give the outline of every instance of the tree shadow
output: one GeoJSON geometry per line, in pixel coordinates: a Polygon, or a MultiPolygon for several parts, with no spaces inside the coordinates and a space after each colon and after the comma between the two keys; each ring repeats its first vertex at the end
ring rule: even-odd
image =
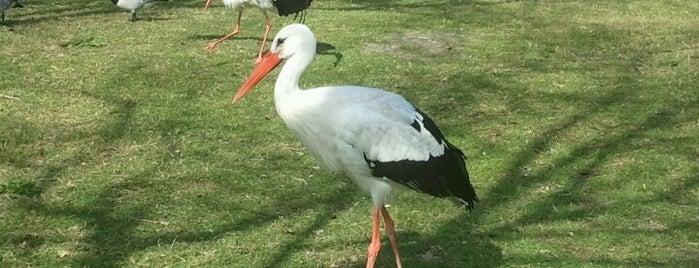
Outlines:
{"type": "MultiPolygon", "coordinates": [[[[460,264],[464,266],[493,267],[503,264],[503,253],[493,240],[510,237],[519,227],[559,221],[582,221],[613,209],[606,202],[590,197],[588,183],[597,177],[601,166],[616,154],[642,149],[643,140],[648,138],[650,131],[661,129],[668,130],[697,118],[677,115],[678,109],[689,106],[689,101],[645,115],[643,120],[628,122],[619,130],[611,128],[607,134],[577,142],[562,142],[559,138],[580,124],[596,120],[597,115],[611,111],[624,112],[629,96],[649,89],[638,82],[643,75],[632,71],[635,63],[629,62],[622,67],[624,74],[612,77],[614,83],[626,85],[623,94],[612,91],[594,96],[575,94],[551,93],[547,97],[580,107],[579,111],[557,122],[545,122],[529,139],[527,146],[507,157],[506,166],[490,187],[479,190],[481,211],[456,216],[453,220],[441,224],[434,233],[399,232],[398,237],[402,250],[409,252],[424,252],[421,256],[403,256],[410,267],[434,267],[440,264],[460,264]],[[517,203],[526,195],[550,181],[561,184],[555,192],[537,197],[523,205],[527,210],[511,221],[501,223],[481,234],[472,226],[485,222],[488,214],[517,203]],[[568,153],[556,157],[547,165],[532,172],[527,170],[550,148],[562,144],[570,149],[568,153]],[[576,165],[575,171],[561,171],[557,169],[576,165]],[[575,204],[567,208],[560,205],[575,204]]],[[[26,209],[46,216],[76,218],[84,222],[89,232],[82,240],[91,247],[85,256],[74,258],[74,266],[120,267],[133,253],[158,245],[164,241],[197,242],[215,240],[228,233],[250,230],[283,217],[293,217],[305,208],[319,208],[311,224],[296,232],[291,240],[283,243],[272,255],[264,260],[263,267],[275,267],[282,265],[294,254],[300,252],[313,233],[329,223],[337,213],[345,210],[363,194],[352,185],[343,185],[310,197],[301,189],[280,191],[269,206],[261,208],[252,208],[237,204],[227,204],[226,209],[243,211],[250,215],[228,222],[215,224],[207,231],[186,229],[142,235],[133,234],[135,229],[154,214],[155,204],[164,200],[139,203],[124,208],[120,201],[132,191],[159,192],[163,188],[151,181],[163,167],[156,163],[144,171],[127,176],[96,193],[94,201],[84,205],[44,203],[40,200],[23,201],[26,209]]],[[[92,96],[109,104],[113,108],[100,127],[91,132],[73,131],[62,136],[62,142],[96,136],[103,142],[100,149],[86,154],[77,153],[65,159],[58,165],[43,166],[36,179],[56,180],[66,170],[79,165],[130,134],[140,102],[116,93],[92,96]]],[[[468,114],[477,108],[471,105],[478,98],[473,91],[461,90],[453,85],[464,84],[490,91],[507,91],[492,74],[471,74],[461,71],[451,74],[450,81],[457,81],[440,89],[455,100],[446,104],[436,101],[424,103],[436,118],[447,118],[452,112],[468,114]]],[[[695,175],[663,191],[648,195],[642,202],[668,202],[687,206],[689,191],[699,186],[699,179],[695,175]]],[[[693,140],[671,139],[655,139],[656,147],[681,157],[696,157],[696,149],[684,144],[693,140]]],[[[14,244],[25,243],[28,251],[46,243],[46,239],[32,234],[9,233],[1,235],[2,240],[14,244]]],[[[151,135],[163,135],[178,127],[193,127],[191,122],[174,117],[162,120],[151,135]]],[[[539,113],[529,100],[513,97],[506,103],[519,113],[535,116],[539,113]]],[[[19,168],[34,168],[28,158],[14,154],[0,154],[0,162],[19,168]]],[[[534,59],[521,65],[529,71],[544,73],[558,71],[558,67],[534,59]]],[[[319,43],[318,50],[320,55],[334,55],[338,65],[343,56],[331,44],[319,43]]],[[[22,119],[9,116],[2,119],[12,126],[25,129],[24,134],[36,128],[22,119]]],[[[616,43],[626,35],[614,32],[604,40],[594,40],[587,49],[594,50],[599,42],[616,43]]],[[[394,266],[390,247],[384,245],[379,261],[382,266],[394,266]]],[[[630,264],[603,257],[592,259],[591,264],[622,266],[630,264]]],[[[697,221],[686,221],[667,227],[692,233],[697,221]]],[[[430,82],[415,76],[406,86],[421,88],[433,88],[430,82]]],[[[121,11],[95,9],[78,11],[79,16],[121,11]]],[[[605,232],[647,236],[649,232],[628,230],[613,230],[605,232]]],[[[387,7],[390,1],[359,1],[371,7],[387,7]]],[[[222,169],[200,175],[206,178],[231,175],[222,169]]],[[[18,137],[15,144],[32,144],[38,137],[18,137]]],[[[634,262],[639,265],[664,265],[652,259],[641,259],[634,262]]],[[[228,188],[233,192],[244,192],[231,183],[219,183],[219,187],[228,188]]],[[[340,265],[350,267],[362,267],[364,259],[340,265]]],[[[678,261],[690,266],[698,261],[690,257],[678,261]]],[[[444,8],[447,3],[424,4],[431,8],[444,8]]],[[[469,120],[476,123],[486,117],[476,115],[469,120]]],[[[202,202],[221,211],[220,204],[202,202]]],[[[359,248],[367,245],[364,240],[356,242],[359,248]]],[[[527,263],[511,259],[514,264],[531,265],[527,263]]],[[[640,51],[636,60],[646,61],[640,51]]],[[[597,64],[589,63],[583,68],[595,68],[597,64]]],[[[418,4],[399,8],[425,7],[418,4]]],[[[487,180],[473,175],[476,182],[487,180]]],[[[554,265],[563,263],[545,259],[554,265]]],[[[451,121],[445,127],[460,123],[451,121]]],[[[160,162],[169,162],[165,155],[160,162]]]]}
{"type": "Polygon", "coordinates": [[[291,257],[293,254],[304,250],[304,244],[313,237],[316,231],[321,229],[325,226],[332,220],[336,218],[336,214],[349,208],[356,201],[358,192],[354,185],[346,184],[341,184],[343,185],[334,191],[323,193],[319,198],[301,199],[298,197],[303,194],[304,189],[299,192],[289,192],[282,194],[281,198],[275,199],[276,203],[274,206],[281,211],[294,211],[297,209],[313,208],[321,211],[315,215],[313,222],[299,231],[295,232],[292,240],[283,244],[271,257],[267,258],[262,267],[278,267],[291,257]]]}
{"type": "MultiPolygon", "coordinates": [[[[401,248],[406,252],[418,252],[421,254],[414,256],[404,256],[404,263],[412,267],[498,267],[503,263],[502,254],[502,249],[493,243],[492,238],[489,237],[476,231],[473,224],[473,215],[462,213],[449,222],[441,224],[437,230],[430,234],[423,234],[411,232],[403,233],[398,234],[398,238],[401,243],[401,248]]],[[[388,256],[385,266],[391,267],[390,263],[393,262],[392,256],[388,256]]],[[[385,255],[391,252],[387,250],[385,255]]]]}
{"type": "Polygon", "coordinates": [[[33,24],[49,20],[54,20],[65,17],[80,17],[109,14],[112,13],[122,12],[124,11],[116,7],[108,1],[102,2],[103,1],[92,2],[87,4],[83,1],[78,1],[74,0],[69,2],[55,3],[49,1],[37,3],[26,3],[24,10],[15,20],[18,25],[22,25],[33,24]]]}
{"type": "Polygon", "coordinates": [[[368,10],[387,10],[404,12],[409,12],[414,9],[426,9],[443,10],[460,5],[474,5],[472,6],[481,5],[485,6],[498,5],[513,2],[518,2],[523,0],[482,1],[465,0],[432,2],[410,3],[404,3],[404,1],[396,0],[382,0],[378,1],[364,0],[352,0],[348,2],[349,6],[337,8],[313,8],[311,9],[324,10],[336,10],[345,11],[368,10]]]}
{"type": "MultiPolygon", "coordinates": [[[[172,200],[143,200],[137,203],[129,201],[131,194],[139,192],[160,192],[163,186],[153,179],[159,177],[162,169],[169,161],[170,156],[164,154],[162,160],[153,162],[145,171],[123,176],[94,193],[87,202],[47,203],[39,199],[24,198],[16,202],[25,210],[49,218],[67,218],[81,223],[87,234],[79,239],[82,249],[88,253],[71,258],[71,266],[90,267],[119,267],[136,252],[174,241],[189,243],[216,240],[231,232],[244,232],[283,218],[291,218],[311,207],[319,207],[323,210],[315,216],[314,223],[297,232],[293,241],[286,243],[276,251],[271,258],[265,260],[264,267],[276,267],[302,248],[302,244],[311,237],[314,231],[321,228],[334,218],[336,212],[344,210],[355,202],[357,191],[352,185],[343,184],[332,191],[309,195],[304,188],[277,193],[271,203],[263,206],[251,207],[241,204],[228,204],[222,206],[234,213],[248,215],[228,222],[209,225],[208,229],[196,228],[143,234],[135,230],[153,218],[159,205],[172,200]]],[[[102,93],[92,94],[84,92],[85,96],[102,100],[112,104],[112,111],[100,126],[92,132],[75,131],[61,136],[68,140],[56,140],[61,142],[86,139],[98,136],[101,143],[92,154],[84,155],[76,154],[63,161],[64,166],[49,166],[37,177],[46,177],[55,180],[64,171],[100,155],[101,151],[124,139],[133,138],[134,114],[140,107],[138,102],[129,97],[123,97],[117,93],[102,93]]],[[[43,236],[18,232],[14,233],[3,233],[0,238],[8,243],[21,245],[24,253],[41,246],[46,240],[43,236]]],[[[165,136],[179,128],[187,128],[190,121],[164,120],[161,124],[153,127],[165,136]]],[[[208,200],[204,197],[198,201],[210,210],[222,210],[221,200],[208,200]]],[[[233,193],[246,192],[228,181],[217,182],[219,187],[233,193]]],[[[17,166],[32,166],[27,159],[8,159],[1,161],[17,166]]],[[[227,177],[232,175],[224,171],[213,171],[202,176],[206,177],[227,177]]],[[[196,181],[187,177],[178,179],[196,181]]],[[[43,189],[50,189],[52,185],[46,185],[43,189]]],[[[31,142],[32,138],[28,137],[26,142],[31,142]]]]}
{"type": "MultiPolygon", "coordinates": [[[[623,47],[632,36],[628,32],[601,25],[571,25],[571,30],[554,34],[545,38],[529,37],[541,46],[539,54],[515,63],[513,69],[526,73],[543,74],[566,71],[589,72],[604,68],[610,71],[597,77],[587,77],[601,89],[593,94],[559,92],[512,96],[500,92],[527,92],[527,85],[517,82],[518,73],[470,73],[459,71],[445,75],[447,84],[416,74],[415,78],[402,81],[399,91],[405,88],[420,92],[428,90],[437,92],[441,99],[424,101],[417,95],[408,99],[418,99],[436,121],[444,123],[441,128],[448,130],[450,125],[478,124],[484,120],[495,120],[514,128],[519,127],[519,122],[504,119],[479,111],[479,92],[501,95],[509,111],[531,118],[551,116],[540,111],[541,105],[568,105],[579,108],[566,117],[555,121],[542,121],[526,140],[526,146],[507,156],[506,167],[488,188],[478,191],[485,213],[472,215],[471,222],[487,222],[485,215],[518,207],[521,214],[512,220],[496,224],[486,232],[488,236],[500,240],[501,235],[516,233],[522,228],[561,221],[584,222],[618,209],[615,202],[593,195],[595,188],[589,184],[597,181],[603,170],[616,156],[647,149],[635,144],[646,144],[652,139],[654,149],[689,160],[696,159],[696,151],[686,146],[694,139],[687,137],[673,141],[652,136],[654,131],[663,130],[667,131],[682,125],[691,124],[697,118],[680,113],[690,109],[690,100],[669,101],[664,108],[650,113],[645,111],[640,103],[633,103],[635,97],[656,89],[642,83],[644,76],[637,67],[652,60],[653,52],[623,47]],[[644,115],[621,121],[619,126],[602,126],[596,121],[608,113],[632,113],[637,107],[644,115]],[[564,139],[572,132],[577,131],[581,125],[592,125],[600,135],[572,141],[564,139]],[[570,35],[578,35],[576,27],[594,32],[584,47],[568,48],[566,42],[579,39],[570,35]],[[619,61],[606,59],[600,48],[607,47],[629,51],[628,60],[619,61]],[[549,63],[551,57],[570,57],[570,62],[578,61],[581,55],[598,61],[585,62],[577,65],[549,63]],[[566,153],[544,163],[539,163],[552,149],[561,146],[566,147],[566,153]],[[550,184],[556,188],[537,197],[531,194],[550,184]],[[569,54],[555,55],[555,48],[570,49],[569,54]],[[443,120],[457,115],[467,121],[443,120]],[[461,85],[471,85],[465,89],[461,85]]],[[[692,191],[699,183],[699,177],[681,177],[681,183],[647,198],[649,203],[669,201],[686,205],[691,204],[692,191]]],[[[623,261],[600,258],[597,263],[615,266],[629,264],[623,261]]],[[[565,263],[560,260],[548,258],[545,263],[565,263]]],[[[478,163],[480,157],[473,154],[470,164],[478,163]]],[[[649,259],[638,264],[657,264],[657,261],[649,259]]],[[[455,135],[467,140],[473,139],[464,134],[455,135]]],[[[687,258],[677,263],[691,263],[693,259],[687,258]]],[[[533,18],[517,17],[529,23],[533,18]]],[[[482,22],[463,21],[465,25],[482,22]]],[[[483,142],[482,146],[500,146],[483,142]]],[[[382,5],[388,1],[368,5],[382,5]]],[[[473,174],[477,183],[479,174],[473,174]]],[[[684,227],[676,227],[688,232],[684,227]]]]}
{"type": "MultiPolygon", "coordinates": [[[[26,8],[12,19],[15,26],[33,24],[45,21],[55,20],[67,17],[74,18],[120,13],[124,13],[124,21],[127,22],[130,17],[130,13],[116,6],[109,1],[64,0],[59,3],[54,1],[32,1],[25,4],[26,8]]],[[[138,14],[139,16],[137,21],[165,21],[170,19],[163,17],[158,17],[155,12],[150,12],[147,10],[162,9],[189,8],[198,7],[200,4],[203,9],[203,2],[190,0],[186,1],[180,0],[172,0],[154,6],[139,9],[138,14]],[[148,15],[142,16],[140,15],[146,12],[148,15]]]]}
{"type": "MultiPolygon", "coordinates": [[[[333,192],[327,192],[313,198],[298,198],[304,195],[303,190],[295,192],[286,192],[272,205],[256,209],[230,204],[225,206],[233,212],[245,212],[251,216],[212,226],[206,230],[180,230],[169,232],[159,232],[152,235],[140,235],[134,231],[143,221],[151,218],[156,204],[143,202],[124,209],[120,200],[131,191],[158,191],[159,186],[149,180],[156,175],[157,166],[152,169],[140,174],[136,174],[111,185],[98,194],[95,202],[83,207],[67,205],[50,205],[39,202],[29,202],[24,205],[26,209],[51,217],[69,217],[83,221],[90,234],[82,239],[82,243],[89,245],[88,251],[92,254],[86,254],[82,257],[74,259],[73,264],[79,266],[119,267],[134,252],[174,241],[182,243],[194,243],[219,239],[227,233],[243,232],[285,217],[292,217],[314,204],[328,204],[315,218],[314,223],[294,235],[294,240],[286,243],[267,260],[263,267],[277,267],[294,253],[303,249],[302,244],[311,237],[315,230],[319,229],[335,218],[334,213],[345,209],[354,202],[354,188],[346,185],[333,192]]],[[[3,239],[26,241],[27,248],[38,246],[44,240],[40,237],[25,237],[8,236],[3,239]]],[[[221,204],[211,204],[220,208],[221,204]]]]}

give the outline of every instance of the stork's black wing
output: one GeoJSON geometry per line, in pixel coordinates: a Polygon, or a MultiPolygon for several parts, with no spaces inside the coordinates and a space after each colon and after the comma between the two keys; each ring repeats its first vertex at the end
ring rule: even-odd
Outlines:
{"type": "Polygon", "coordinates": [[[414,190],[437,197],[451,197],[466,205],[470,209],[474,208],[474,203],[479,200],[469,179],[465,163],[465,158],[463,152],[445,139],[443,135],[434,122],[425,114],[416,108],[417,113],[421,115],[419,123],[417,118],[411,125],[418,132],[423,131],[422,127],[430,133],[432,137],[441,143],[444,147],[444,153],[440,155],[430,155],[428,159],[424,160],[398,159],[391,161],[382,161],[371,159],[365,154],[364,158],[371,170],[373,177],[383,177],[408,187],[414,190]]]}

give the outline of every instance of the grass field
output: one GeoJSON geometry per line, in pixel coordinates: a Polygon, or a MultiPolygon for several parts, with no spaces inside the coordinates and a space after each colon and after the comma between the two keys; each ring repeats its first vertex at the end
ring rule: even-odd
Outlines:
{"type": "MultiPolygon", "coordinates": [[[[402,94],[436,120],[447,137],[467,154],[470,174],[482,202],[470,214],[445,201],[409,191],[395,196],[389,209],[396,221],[405,267],[699,267],[699,5],[699,1],[569,1],[315,0],[305,20],[317,35],[320,53],[301,81],[304,87],[345,84],[376,86],[402,94]]],[[[233,29],[236,13],[217,2],[213,9],[202,13],[203,0],[175,0],[139,11],[140,22],[128,23],[129,14],[106,0],[23,0],[24,8],[6,11],[6,25],[0,27],[0,267],[363,267],[371,228],[371,199],[344,177],[323,171],[277,117],[272,98],[273,77],[268,78],[243,100],[233,105],[230,100],[252,67],[264,28],[261,14],[253,9],[244,15],[242,34],[211,53],[203,51],[209,42],[233,29]]],[[[385,243],[377,266],[395,267],[389,245],[385,243]]],[[[274,16],[274,32],[293,19],[274,16]]]]}

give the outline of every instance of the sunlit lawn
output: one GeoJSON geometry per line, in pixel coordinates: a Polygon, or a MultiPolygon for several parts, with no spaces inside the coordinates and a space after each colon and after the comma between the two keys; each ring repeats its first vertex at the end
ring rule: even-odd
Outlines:
{"type": "MultiPolygon", "coordinates": [[[[344,84],[376,86],[402,94],[437,121],[449,139],[467,153],[469,170],[481,201],[471,214],[446,201],[407,191],[395,197],[389,209],[395,219],[405,267],[699,267],[699,9],[699,1],[423,1],[316,0],[306,16],[306,23],[317,33],[320,53],[301,81],[304,87],[344,84]]],[[[244,99],[232,106],[231,98],[253,65],[265,24],[256,9],[245,12],[242,35],[220,45],[212,54],[203,50],[209,42],[233,29],[236,13],[220,3],[203,13],[204,1],[174,0],[139,11],[140,22],[129,23],[129,14],[106,1],[68,0],[23,0],[24,8],[6,11],[6,25],[0,27],[0,267],[178,267],[201,266],[244,267],[363,267],[371,229],[371,199],[343,176],[325,173],[276,116],[272,98],[273,75],[244,99]]],[[[395,267],[389,245],[384,244],[378,267],[395,267]]],[[[274,16],[274,32],[293,19],[274,16]]]]}

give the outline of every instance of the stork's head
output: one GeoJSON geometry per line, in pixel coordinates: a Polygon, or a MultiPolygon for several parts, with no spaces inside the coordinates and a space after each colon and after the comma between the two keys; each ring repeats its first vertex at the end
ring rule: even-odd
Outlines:
{"type": "Polygon", "coordinates": [[[269,52],[275,55],[281,59],[286,59],[297,53],[310,53],[315,55],[316,49],[316,40],[314,34],[307,25],[295,23],[297,24],[291,24],[284,27],[276,34],[273,41],[269,52]]]}
{"type": "Polygon", "coordinates": [[[270,49],[259,61],[250,75],[245,81],[234,97],[233,103],[240,99],[246,94],[270,72],[281,63],[282,60],[297,56],[296,63],[302,62],[304,69],[312,60],[316,52],[316,40],[314,34],[306,25],[300,24],[291,24],[282,28],[275,36],[270,49]]]}

